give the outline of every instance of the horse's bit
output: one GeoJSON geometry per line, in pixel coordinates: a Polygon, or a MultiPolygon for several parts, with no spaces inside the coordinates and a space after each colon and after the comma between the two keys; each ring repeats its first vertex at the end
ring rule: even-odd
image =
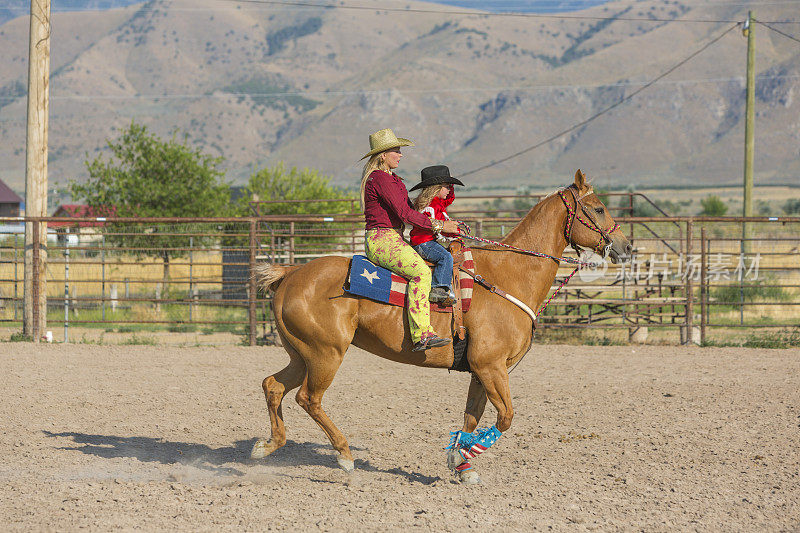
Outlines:
{"type": "Polygon", "coordinates": [[[609,235],[621,227],[616,223],[607,230],[605,230],[597,223],[587,207],[583,203],[575,191],[575,187],[571,185],[565,189],[557,191],[559,196],[567,209],[567,220],[564,229],[565,240],[578,252],[578,246],[572,240],[571,234],[572,234],[575,218],[587,228],[600,234],[600,238],[596,246],[591,250],[604,258],[607,258],[612,246],[612,239],[609,235]],[[570,192],[575,202],[575,208],[573,208],[567,200],[564,193],[565,190],[570,192]],[[578,206],[590,222],[585,221],[578,213],[578,206]]]}

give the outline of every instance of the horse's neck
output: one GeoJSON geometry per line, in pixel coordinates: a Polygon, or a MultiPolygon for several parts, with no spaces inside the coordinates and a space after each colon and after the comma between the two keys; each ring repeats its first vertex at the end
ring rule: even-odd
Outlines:
{"type": "Polygon", "coordinates": [[[530,250],[558,257],[562,255],[567,244],[564,234],[567,213],[563,207],[557,195],[552,195],[535,206],[503,240],[504,243],[523,249],[530,250]]]}
{"type": "MultiPolygon", "coordinates": [[[[490,252],[487,259],[493,272],[491,281],[532,307],[538,307],[547,295],[558,270],[558,264],[551,259],[511,252],[490,252]]],[[[546,254],[555,257],[561,257],[567,245],[563,232],[566,221],[566,213],[557,194],[547,198],[535,206],[501,242],[518,248],[546,254]]]]}

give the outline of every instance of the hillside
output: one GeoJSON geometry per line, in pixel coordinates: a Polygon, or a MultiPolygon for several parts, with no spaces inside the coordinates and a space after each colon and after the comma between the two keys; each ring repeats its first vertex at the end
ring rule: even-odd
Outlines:
{"type": "MultiPolygon", "coordinates": [[[[407,151],[400,172],[414,182],[419,168],[433,163],[448,163],[456,175],[530,147],[598,113],[680,62],[734,24],[680,22],[687,19],[744,20],[748,5],[714,4],[696,7],[678,0],[617,1],[569,15],[677,20],[673,22],[440,14],[386,11],[387,7],[465,11],[459,8],[421,2],[372,1],[377,10],[324,9],[200,0],[153,1],[105,11],[54,13],[51,61],[50,182],[56,185],[85,178],[84,160],[102,151],[106,140],[135,119],[165,137],[177,129],[209,154],[225,156],[229,179],[240,184],[254,168],[284,160],[287,164],[320,168],[344,186],[356,184],[368,134],[386,126],[418,143],[407,151]]],[[[736,183],[741,180],[746,42],[738,28],[660,82],[584,127],[526,154],[465,178],[471,185],[562,185],[578,166],[605,186],[736,183]]],[[[756,183],[795,183],[800,170],[800,44],[757,25],[757,82],[756,183]]],[[[24,188],[27,57],[27,17],[19,17],[0,25],[0,177],[18,191],[24,188]]],[[[796,20],[793,6],[756,4],[760,21],[796,20]]],[[[779,28],[793,35],[796,26],[784,25],[779,28]]]]}

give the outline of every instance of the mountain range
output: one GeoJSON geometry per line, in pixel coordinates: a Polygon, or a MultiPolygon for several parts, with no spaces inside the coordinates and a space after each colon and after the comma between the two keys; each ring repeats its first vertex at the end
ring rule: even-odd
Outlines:
{"type": "MultiPolygon", "coordinates": [[[[721,185],[741,182],[743,160],[746,42],[736,22],[745,20],[749,8],[757,9],[756,42],[756,183],[797,183],[800,172],[800,53],[798,17],[791,4],[703,3],[697,6],[678,0],[616,0],[575,11],[506,14],[417,1],[367,0],[338,2],[325,8],[300,5],[212,0],[155,0],[113,8],[98,0],[96,10],[52,13],[49,162],[50,185],[86,179],[85,160],[104,153],[106,143],[134,120],[162,136],[177,135],[210,154],[223,156],[229,181],[241,184],[254,169],[279,162],[320,169],[340,186],[356,186],[369,134],[386,126],[417,144],[405,152],[399,173],[414,183],[422,166],[443,163],[472,187],[549,187],[565,184],[579,167],[604,187],[721,185]]],[[[18,192],[24,189],[28,19],[22,15],[0,26],[0,177],[18,192]]],[[[550,7],[575,8],[567,2],[550,7]]]]}

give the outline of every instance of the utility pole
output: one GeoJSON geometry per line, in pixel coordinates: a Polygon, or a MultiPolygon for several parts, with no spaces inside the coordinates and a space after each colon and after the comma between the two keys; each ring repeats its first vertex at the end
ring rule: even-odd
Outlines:
{"type": "MultiPolygon", "coordinates": [[[[753,216],[753,176],[754,142],[755,98],[755,71],[754,58],[755,54],[754,27],[755,18],[753,12],[749,10],[748,18],[743,27],[743,32],[747,39],[746,103],[745,134],[743,212],[743,216],[748,217],[753,216]]],[[[743,227],[742,253],[748,253],[750,249],[751,227],[750,223],[744,222],[743,227]]]]}
{"type": "MultiPolygon", "coordinates": [[[[50,50],[50,0],[31,0],[30,20],[28,95],[26,150],[26,172],[25,215],[36,217],[47,216],[47,179],[49,90],[50,50]]],[[[38,223],[25,223],[25,256],[23,334],[38,343],[46,326],[46,279],[45,275],[46,253],[46,225],[38,223]],[[34,237],[39,248],[34,255],[34,237]]]]}

